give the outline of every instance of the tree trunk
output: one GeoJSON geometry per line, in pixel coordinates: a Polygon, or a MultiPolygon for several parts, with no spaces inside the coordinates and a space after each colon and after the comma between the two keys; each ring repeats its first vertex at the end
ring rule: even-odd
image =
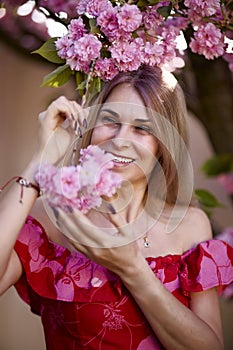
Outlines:
{"type": "Polygon", "coordinates": [[[232,74],[229,69],[227,63],[222,59],[218,59],[209,61],[198,55],[190,52],[188,56],[189,62],[181,74],[184,82],[184,86],[182,86],[185,92],[188,107],[202,122],[205,126],[216,153],[233,153],[233,83],[232,74]]]}

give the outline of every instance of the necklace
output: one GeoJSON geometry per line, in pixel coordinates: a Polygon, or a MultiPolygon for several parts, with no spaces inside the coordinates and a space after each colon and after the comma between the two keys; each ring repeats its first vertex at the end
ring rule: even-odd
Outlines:
{"type": "Polygon", "coordinates": [[[144,240],[144,246],[145,248],[149,248],[150,246],[150,241],[148,239],[147,235],[143,238],[144,240]]]}
{"type": "Polygon", "coordinates": [[[144,246],[145,248],[149,248],[151,243],[150,242],[148,238],[148,217],[146,217],[146,233],[144,237],[143,238],[144,242],[144,246]]]}

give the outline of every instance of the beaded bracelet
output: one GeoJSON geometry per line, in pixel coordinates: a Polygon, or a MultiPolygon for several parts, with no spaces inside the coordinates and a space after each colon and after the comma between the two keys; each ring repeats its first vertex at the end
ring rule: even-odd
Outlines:
{"type": "Polygon", "coordinates": [[[38,194],[38,198],[41,194],[42,196],[42,193],[39,187],[39,186],[36,185],[27,180],[22,177],[18,176],[14,176],[3,185],[0,189],[0,193],[13,181],[20,184],[21,188],[19,203],[23,203],[23,191],[24,187],[28,188],[32,188],[36,190],[38,194]]]}

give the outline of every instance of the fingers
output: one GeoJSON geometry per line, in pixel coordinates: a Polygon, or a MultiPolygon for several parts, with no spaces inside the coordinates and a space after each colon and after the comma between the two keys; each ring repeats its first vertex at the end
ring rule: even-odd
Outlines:
{"type": "Polygon", "coordinates": [[[94,226],[88,218],[78,210],[72,211],[72,214],[65,213],[63,210],[56,208],[54,211],[57,221],[58,226],[64,235],[71,240],[75,241],[78,244],[89,246],[99,246],[99,243],[95,236],[98,229],[96,226],[94,226]],[[92,233],[94,233],[92,237],[92,233]]]}
{"type": "Polygon", "coordinates": [[[119,233],[122,237],[124,237],[125,242],[129,243],[138,239],[144,236],[149,229],[154,226],[155,222],[154,218],[148,215],[148,213],[144,210],[141,211],[135,219],[130,221],[130,223],[128,223],[124,217],[125,216],[122,216],[120,212],[117,212],[112,204],[108,203],[107,205],[108,209],[107,219],[116,227],[119,233]]]}
{"type": "Polygon", "coordinates": [[[107,203],[106,205],[107,209],[107,217],[109,220],[118,230],[120,232],[123,234],[124,234],[124,232],[123,227],[124,227],[129,224],[126,221],[119,212],[117,212],[113,205],[111,203],[107,203]]]}
{"type": "Polygon", "coordinates": [[[89,251],[88,251],[87,247],[83,245],[72,239],[69,239],[69,241],[73,246],[74,248],[86,256],[88,256],[89,251]]]}
{"type": "Polygon", "coordinates": [[[93,223],[88,217],[77,210],[73,210],[72,214],[68,214],[63,211],[59,209],[57,212],[57,222],[63,234],[70,239],[75,241],[79,244],[84,245],[88,247],[103,248],[110,248],[127,244],[129,243],[126,231],[124,231],[124,234],[120,234],[117,227],[113,226],[109,227],[99,227],[93,223]]]}
{"type": "Polygon", "coordinates": [[[64,125],[64,128],[71,126],[77,136],[82,137],[82,128],[87,128],[87,118],[89,113],[89,109],[84,109],[75,101],[70,101],[65,96],[61,96],[50,104],[46,111],[41,112],[38,117],[40,123],[49,128],[49,129],[54,131],[59,126],[64,125]]]}
{"type": "Polygon", "coordinates": [[[84,109],[75,101],[70,102],[72,103],[74,111],[71,115],[73,122],[73,127],[77,136],[82,137],[82,129],[87,129],[88,124],[87,119],[88,121],[89,109],[90,108],[86,108],[84,109]]]}

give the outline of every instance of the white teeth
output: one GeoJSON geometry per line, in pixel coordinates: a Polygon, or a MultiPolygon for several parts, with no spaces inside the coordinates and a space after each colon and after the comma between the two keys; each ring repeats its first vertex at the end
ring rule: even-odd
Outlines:
{"type": "Polygon", "coordinates": [[[134,160],[133,159],[118,157],[119,156],[114,156],[114,157],[113,161],[121,163],[130,163],[134,160]]]}

